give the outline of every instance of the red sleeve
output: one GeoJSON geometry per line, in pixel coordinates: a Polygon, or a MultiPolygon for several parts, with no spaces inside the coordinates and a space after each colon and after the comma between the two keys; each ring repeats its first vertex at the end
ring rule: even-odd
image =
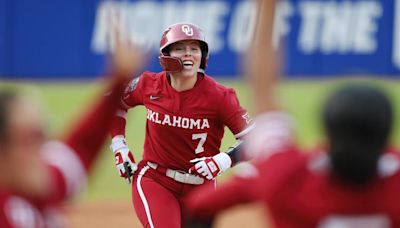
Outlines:
{"type": "Polygon", "coordinates": [[[288,182],[290,183],[294,176],[301,172],[304,163],[306,158],[297,148],[291,148],[286,150],[281,150],[271,154],[268,158],[264,159],[260,159],[255,162],[255,166],[256,166],[260,176],[259,183],[257,187],[261,189],[259,199],[265,203],[269,203],[276,195],[283,190],[281,189],[286,187],[288,182]]]}
{"type": "Polygon", "coordinates": [[[248,133],[254,126],[250,117],[247,111],[241,106],[236,94],[234,90],[231,88],[224,92],[222,100],[220,107],[220,111],[221,117],[225,125],[229,128],[236,138],[239,138],[248,133]]]}
{"type": "Polygon", "coordinates": [[[111,137],[113,137],[117,135],[123,135],[125,138],[126,126],[126,120],[127,110],[125,109],[119,109],[118,112],[122,113],[123,117],[120,115],[115,115],[112,119],[112,123],[110,129],[111,137]]]}
{"type": "Polygon", "coordinates": [[[122,82],[115,82],[111,89],[112,92],[102,97],[83,117],[79,119],[66,136],[63,141],[51,141],[45,144],[42,149],[42,155],[45,162],[50,166],[49,171],[53,179],[52,186],[54,187],[51,195],[48,196],[46,200],[61,200],[73,195],[80,190],[81,186],[86,182],[87,173],[98,155],[108,134],[112,118],[116,112],[123,87],[122,82]]]}
{"type": "Polygon", "coordinates": [[[128,109],[133,107],[139,105],[143,104],[143,98],[141,90],[141,86],[143,85],[141,78],[144,78],[143,75],[132,80],[124,86],[124,91],[119,102],[119,109],[116,114],[113,118],[111,123],[110,130],[111,136],[113,137],[117,135],[125,135],[126,127],[126,118],[128,109]]]}
{"type": "MultiPolygon", "coordinates": [[[[53,188],[51,190],[51,194],[47,196],[46,201],[47,202],[55,203],[60,202],[64,200],[66,196],[68,196],[73,195],[68,191],[73,191],[69,185],[70,183],[60,167],[53,164],[48,164],[48,173],[50,173],[52,178],[52,184],[53,188]]],[[[78,188],[75,190],[79,190],[78,188]]],[[[84,181],[86,178],[83,179],[84,181]]],[[[79,180],[80,182],[82,179],[79,180]]],[[[78,183],[81,184],[83,183],[78,183]]]]}
{"type": "Polygon", "coordinates": [[[64,142],[78,155],[86,170],[90,169],[107,136],[111,125],[111,121],[115,114],[119,106],[119,102],[122,89],[122,84],[115,84],[111,90],[112,92],[102,97],[98,103],[81,118],[65,138],[64,142]]]}

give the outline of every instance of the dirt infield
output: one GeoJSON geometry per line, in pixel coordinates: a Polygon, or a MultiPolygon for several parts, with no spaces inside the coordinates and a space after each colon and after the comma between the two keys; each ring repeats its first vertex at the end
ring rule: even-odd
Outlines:
{"type": "MultiPolygon", "coordinates": [[[[131,228],[141,227],[141,225],[138,221],[134,213],[133,207],[131,206],[130,202],[123,202],[106,201],[102,202],[88,202],[76,204],[72,206],[67,207],[67,212],[69,223],[68,227],[75,228],[118,228],[133,227],[131,228]]],[[[255,205],[251,206],[248,206],[237,208],[224,212],[216,221],[215,227],[220,228],[249,227],[253,228],[268,227],[263,218],[264,211],[262,207],[255,205]]]]}

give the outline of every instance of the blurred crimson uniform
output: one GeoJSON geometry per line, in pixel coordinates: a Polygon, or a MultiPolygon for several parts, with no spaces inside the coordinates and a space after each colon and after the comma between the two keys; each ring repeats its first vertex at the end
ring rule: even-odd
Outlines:
{"type": "Polygon", "coordinates": [[[133,202],[137,213],[142,223],[154,227],[180,227],[181,217],[181,211],[180,207],[181,199],[186,193],[204,182],[213,189],[215,184],[213,180],[209,181],[186,172],[194,165],[189,160],[207,156],[213,156],[219,153],[225,125],[232,131],[236,138],[243,136],[251,129],[251,122],[247,113],[240,105],[234,90],[221,85],[208,76],[198,72],[196,85],[191,89],[183,92],[178,92],[171,87],[168,74],[164,71],[159,73],[146,72],[127,86],[122,102],[123,110],[116,116],[112,130],[112,136],[125,134],[126,115],[127,109],[139,105],[144,105],[147,110],[146,136],[144,146],[143,160],[139,164],[132,187],[133,202]]]}
{"type": "MultiPolygon", "coordinates": [[[[0,186],[0,227],[5,228],[32,228],[63,227],[64,223],[62,219],[62,209],[61,204],[76,194],[86,183],[87,175],[105,140],[108,134],[111,121],[117,110],[121,93],[116,91],[122,91],[122,83],[117,83],[113,89],[115,92],[103,97],[101,101],[76,125],[63,141],[50,141],[43,146],[41,153],[44,162],[51,179],[49,188],[49,194],[42,198],[34,198],[13,192],[4,187],[0,186]]],[[[28,169],[31,167],[21,167],[21,169],[28,169]]]]}
{"type": "Polygon", "coordinates": [[[284,144],[275,143],[275,151],[267,152],[267,157],[253,165],[247,164],[246,168],[241,170],[234,179],[213,191],[201,188],[197,189],[185,200],[188,213],[197,220],[211,220],[218,212],[237,204],[259,201],[264,202],[269,209],[269,213],[267,217],[271,217],[275,227],[318,227],[322,228],[345,227],[367,227],[371,228],[400,227],[400,208],[398,192],[400,188],[400,158],[398,153],[384,153],[380,158],[378,164],[378,176],[371,182],[365,186],[359,187],[344,183],[330,175],[329,166],[329,158],[326,153],[322,151],[310,154],[302,153],[292,144],[288,144],[289,122],[283,122],[284,118],[269,117],[265,119],[269,128],[264,128],[257,123],[256,131],[265,131],[264,136],[260,136],[253,145],[252,149],[256,146],[260,149],[263,143],[281,139],[284,144]],[[274,130],[270,130],[272,123],[274,130]]]}

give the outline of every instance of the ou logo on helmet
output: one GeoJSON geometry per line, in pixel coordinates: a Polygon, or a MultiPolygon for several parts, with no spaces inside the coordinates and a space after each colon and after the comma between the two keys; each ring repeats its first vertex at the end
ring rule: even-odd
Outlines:
{"type": "Polygon", "coordinates": [[[188,25],[182,25],[181,28],[182,32],[184,33],[188,36],[193,36],[193,28],[188,25]]]}

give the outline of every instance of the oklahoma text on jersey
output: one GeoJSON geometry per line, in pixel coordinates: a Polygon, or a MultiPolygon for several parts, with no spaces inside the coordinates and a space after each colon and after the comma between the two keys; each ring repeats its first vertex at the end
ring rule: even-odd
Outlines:
{"type": "Polygon", "coordinates": [[[196,119],[178,116],[159,113],[149,109],[147,109],[147,118],[148,120],[158,124],[187,129],[201,129],[210,128],[209,122],[207,118],[200,119],[196,119]]]}

